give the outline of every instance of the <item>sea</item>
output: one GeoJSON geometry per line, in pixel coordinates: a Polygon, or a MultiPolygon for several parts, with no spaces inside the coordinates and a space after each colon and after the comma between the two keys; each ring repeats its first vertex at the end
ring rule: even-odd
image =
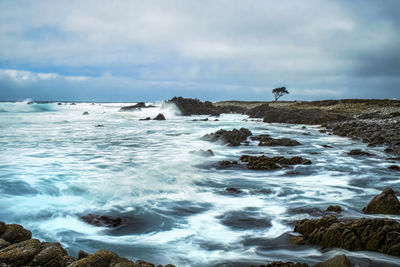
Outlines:
{"type": "Polygon", "coordinates": [[[293,234],[294,221],[305,218],[321,218],[329,205],[340,205],[343,210],[338,216],[344,219],[383,217],[400,220],[400,216],[380,215],[364,215],[361,209],[387,186],[399,190],[399,174],[387,168],[390,164],[382,147],[370,147],[359,141],[328,134],[319,126],[267,123],[238,114],[223,114],[218,117],[208,116],[181,116],[175,105],[162,102],[146,103],[155,106],[122,113],[119,108],[136,103],[39,103],[28,101],[20,102],[0,102],[0,221],[20,224],[32,231],[33,237],[43,241],[58,242],[75,258],[80,250],[93,253],[100,249],[110,250],[132,260],[142,259],[157,264],[173,264],[177,266],[247,266],[264,264],[274,261],[302,262],[311,265],[339,254],[345,254],[360,266],[400,266],[399,258],[368,251],[351,252],[341,249],[322,249],[318,246],[290,244],[287,239],[293,234]],[[258,146],[258,142],[248,139],[248,143],[236,147],[205,141],[200,137],[221,129],[231,130],[247,127],[254,135],[267,134],[274,138],[288,138],[298,140],[303,145],[291,147],[274,147],[258,146]],[[312,160],[312,165],[298,165],[271,171],[248,170],[238,159],[244,154],[288,157],[299,156],[312,160]],[[87,224],[81,217],[88,214],[94,214],[123,218],[122,225],[112,228],[87,224]],[[362,149],[375,155],[368,157],[353,157],[346,154],[353,149],[362,149]],[[217,163],[222,160],[236,160],[240,164],[224,167],[217,163]],[[160,113],[165,114],[166,120],[139,120],[148,117],[152,118],[160,113]],[[215,156],[206,157],[196,152],[210,149],[215,156]]]}

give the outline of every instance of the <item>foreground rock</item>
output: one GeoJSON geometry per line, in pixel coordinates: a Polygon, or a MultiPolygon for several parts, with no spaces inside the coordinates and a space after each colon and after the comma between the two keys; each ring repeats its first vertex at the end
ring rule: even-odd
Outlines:
{"type": "Polygon", "coordinates": [[[294,231],[302,234],[307,242],[311,244],[321,245],[324,248],[337,247],[352,251],[368,250],[375,251],[395,256],[400,256],[400,224],[396,220],[384,219],[371,219],[363,218],[356,220],[344,222],[339,221],[335,216],[325,216],[320,219],[304,219],[296,222],[294,231]]]}
{"type": "Polygon", "coordinates": [[[281,156],[271,157],[263,156],[265,155],[259,156],[254,156],[244,155],[239,159],[243,162],[248,162],[247,167],[248,169],[257,170],[270,170],[277,169],[290,165],[297,165],[299,164],[304,165],[308,165],[312,163],[310,160],[301,157],[297,157],[287,158],[281,156]]]}
{"type": "Polygon", "coordinates": [[[87,223],[96,226],[103,226],[113,228],[111,227],[116,227],[122,224],[123,220],[120,218],[116,218],[108,216],[92,214],[88,214],[81,217],[81,219],[85,221],[87,223]]]}
{"type": "Polygon", "coordinates": [[[298,142],[298,141],[287,138],[285,138],[275,139],[266,134],[262,134],[262,135],[251,137],[251,140],[258,141],[259,141],[259,146],[297,146],[302,144],[298,142]]]}
{"type": "Polygon", "coordinates": [[[261,267],[309,267],[309,265],[304,263],[300,263],[286,262],[277,261],[264,265],[259,266],[261,267]]]}
{"type": "Polygon", "coordinates": [[[342,254],[343,255],[338,255],[326,261],[319,263],[313,266],[315,267],[351,267],[351,264],[346,255],[342,254]]]}
{"type": "Polygon", "coordinates": [[[382,192],[382,193],[374,197],[363,210],[364,213],[369,214],[391,214],[400,215],[400,203],[395,193],[391,188],[387,187],[382,192]]]}
{"type": "MultiPolygon", "coordinates": [[[[79,260],[73,257],[68,255],[66,250],[62,247],[60,243],[46,242],[42,242],[37,239],[31,239],[31,232],[19,225],[11,224],[6,224],[0,221],[0,266],[9,267],[31,266],[50,267],[153,267],[156,265],[140,260],[133,262],[110,251],[100,250],[96,253],[90,255],[86,254],[81,256],[79,260]],[[5,238],[11,242],[5,242],[5,238]]],[[[169,264],[164,267],[174,267],[174,265],[169,264]]]]}
{"type": "Polygon", "coordinates": [[[246,141],[247,137],[252,135],[251,131],[245,128],[241,128],[240,130],[234,129],[230,131],[222,129],[221,129],[214,133],[204,135],[201,140],[209,141],[213,142],[220,141],[231,146],[239,146],[242,142],[246,141]]]}

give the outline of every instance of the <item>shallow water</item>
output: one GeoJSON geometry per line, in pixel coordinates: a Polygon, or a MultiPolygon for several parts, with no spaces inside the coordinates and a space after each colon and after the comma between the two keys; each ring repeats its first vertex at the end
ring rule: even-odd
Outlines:
{"type": "MultiPolygon", "coordinates": [[[[263,123],[259,120],[249,120],[243,115],[223,114],[215,121],[192,121],[206,116],[182,117],[174,106],[163,106],[159,103],[154,103],[157,107],[131,112],[118,112],[121,103],[102,104],[78,103],[74,105],[32,104],[22,103],[0,103],[0,220],[9,223],[19,223],[32,231],[34,237],[47,241],[59,241],[75,257],[80,249],[91,253],[101,249],[107,249],[132,259],[140,258],[155,263],[172,263],[178,266],[238,266],[264,263],[275,260],[304,262],[311,264],[327,259],[338,253],[345,253],[362,266],[400,266],[398,258],[371,252],[352,252],[336,249],[322,251],[318,246],[297,246],[287,244],[287,236],[293,229],[293,220],[320,217],[329,205],[340,205],[344,210],[340,216],[347,218],[365,217],[361,210],[371,198],[387,186],[399,191],[399,174],[386,168],[391,165],[381,147],[371,148],[358,141],[320,133],[318,126],[310,126],[263,123]],[[259,147],[255,141],[246,146],[232,147],[200,140],[202,135],[221,129],[230,129],[244,127],[256,134],[270,134],[273,138],[286,137],[299,141],[303,145],[295,147],[259,147]],[[251,171],[242,167],[220,168],[216,162],[225,159],[237,160],[243,154],[268,155],[301,156],[312,160],[313,164],[272,171],[251,171]],[[125,222],[122,226],[112,229],[88,225],[79,218],[88,213],[102,214],[123,217],[125,222]],[[371,157],[351,157],[346,154],[350,149],[363,149],[375,154],[371,157]],[[191,153],[200,149],[213,149],[215,157],[204,157],[191,153]],[[167,121],[139,121],[139,118],[154,117],[161,112],[166,116],[167,121]],[[232,195],[226,189],[233,186],[244,192],[232,195]],[[324,143],[333,148],[323,148],[324,143]],[[90,115],[81,115],[87,110],[90,115]]],[[[384,217],[400,219],[399,215],[384,217]]]]}

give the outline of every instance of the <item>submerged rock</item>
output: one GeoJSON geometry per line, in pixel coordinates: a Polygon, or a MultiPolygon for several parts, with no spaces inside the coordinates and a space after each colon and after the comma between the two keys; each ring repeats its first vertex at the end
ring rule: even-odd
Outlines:
{"type": "Polygon", "coordinates": [[[340,255],[338,255],[326,261],[319,263],[313,266],[315,267],[351,267],[351,264],[346,255],[342,254],[340,255]]]}
{"type": "Polygon", "coordinates": [[[147,117],[143,119],[138,119],[141,120],[151,120],[151,118],[149,117],[147,117]]]}
{"type": "Polygon", "coordinates": [[[342,210],[342,208],[341,207],[336,205],[337,206],[331,206],[333,205],[329,206],[326,210],[326,211],[333,212],[341,212],[342,210]]]}
{"type": "Polygon", "coordinates": [[[382,192],[382,193],[374,197],[363,210],[364,213],[369,214],[395,214],[400,215],[400,203],[395,193],[391,188],[387,187],[382,192]]]}
{"type": "Polygon", "coordinates": [[[357,149],[353,150],[352,150],[346,155],[357,156],[372,156],[373,154],[357,149]]]}
{"type": "Polygon", "coordinates": [[[384,253],[395,256],[400,256],[400,224],[396,220],[386,219],[371,219],[363,218],[351,221],[341,222],[334,215],[325,216],[320,219],[304,219],[296,222],[294,231],[302,234],[308,243],[320,245],[324,248],[337,247],[352,251],[369,250],[384,253]]]}
{"type": "Polygon", "coordinates": [[[296,156],[298,157],[286,158],[281,156],[271,157],[264,156],[264,155],[260,156],[256,156],[242,155],[240,159],[243,162],[248,162],[247,167],[248,169],[259,170],[271,170],[281,168],[285,166],[292,165],[296,165],[300,164],[304,165],[308,165],[312,163],[310,160],[300,157],[296,156]]]}
{"type": "Polygon", "coordinates": [[[116,227],[122,224],[123,221],[122,218],[116,218],[108,216],[91,214],[90,214],[80,217],[86,222],[89,224],[97,226],[114,227],[116,227]]]}
{"type": "Polygon", "coordinates": [[[83,115],[89,115],[89,113],[90,112],[86,111],[81,114],[83,115]]]}
{"type": "Polygon", "coordinates": [[[164,115],[160,113],[161,114],[159,114],[154,118],[152,119],[155,120],[165,120],[166,119],[164,115]]]}
{"type": "Polygon", "coordinates": [[[228,187],[230,188],[226,188],[225,191],[226,191],[233,194],[238,194],[243,193],[243,191],[239,189],[232,187],[228,187]]]}
{"type": "Polygon", "coordinates": [[[195,151],[190,151],[189,153],[197,155],[206,157],[210,157],[214,156],[214,152],[210,149],[206,150],[199,149],[201,150],[195,151]]]}
{"type": "Polygon", "coordinates": [[[222,129],[221,129],[214,133],[204,135],[201,139],[207,141],[215,142],[217,141],[221,141],[231,146],[238,146],[247,139],[247,137],[252,135],[251,131],[250,130],[245,128],[242,128],[238,130],[234,129],[230,131],[222,129]]]}

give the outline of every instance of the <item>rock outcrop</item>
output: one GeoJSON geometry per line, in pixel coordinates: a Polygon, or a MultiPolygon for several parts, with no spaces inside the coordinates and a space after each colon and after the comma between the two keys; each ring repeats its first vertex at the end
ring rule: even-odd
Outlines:
{"type": "Polygon", "coordinates": [[[242,142],[246,141],[247,137],[252,135],[251,131],[245,128],[241,128],[240,130],[234,129],[230,131],[222,129],[221,129],[214,133],[204,135],[201,140],[209,141],[213,142],[220,141],[231,146],[239,146],[242,142]]]}
{"type": "Polygon", "coordinates": [[[108,216],[102,215],[90,214],[88,214],[83,216],[80,218],[86,222],[87,223],[96,226],[103,226],[113,228],[111,227],[116,227],[122,224],[123,221],[122,218],[116,218],[108,216]]]}
{"type": "Polygon", "coordinates": [[[257,170],[270,170],[277,169],[290,165],[297,165],[299,164],[304,165],[308,165],[312,163],[310,160],[301,157],[297,157],[287,158],[281,156],[271,157],[264,156],[264,155],[260,156],[256,156],[242,155],[240,159],[243,162],[248,162],[247,167],[248,169],[257,170]]]}
{"type": "Polygon", "coordinates": [[[298,141],[287,138],[283,138],[275,139],[266,134],[262,134],[262,135],[255,136],[250,138],[250,139],[255,141],[259,141],[259,146],[297,146],[302,144],[298,142],[298,141]]]}
{"type": "Polygon", "coordinates": [[[351,267],[351,264],[346,255],[342,254],[340,255],[338,255],[326,261],[319,263],[313,266],[315,267],[351,267]]]}
{"type": "Polygon", "coordinates": [[[337,247],[352,251],[369,250],[384,253],[395,256],[400,256],[400,224],[395,220],[378,218],[374,219],[363,218],[350,221],[339,221],[334,215],[325,216],[320,219],[304,219],[296,222],[294,231],[302,234],[308,243],[320,245],[324,248],[337,247]]]}
{"type": "Polygon", "coordinates": [[[144,102],[140,102],[134,105],[127,106],[121,107],[122,108],[118,111],[124,112],[127,111],[138,110],[138,109],[154,107],[154,106],[151,105],[147,106],[146,105],[144,102]]]}
{"type": "MultiPolygon", "coordinates": [[[[18,267],[22,266],[27,267],[31,266],[42,267],[129,267],[153,267],[156,265],[140,260],[134,262],[119,256],[113,252],[102,250],[90,255],[81,251],[78,260],[68,254],[66,250],[62,247],[60,243],[50,242],[42,242],[37,239],[31,239],[32,235],[30,231],[19,225],[13,224],[6,224],[0,221],[0,267],[18,267]]],[[[174,265],[169,264],[164,267],[174,267],[174,265]]]]}
{"type": "Polygon", "coordinates": [[[346,154],[352,156],[371,156],[374,155],[368,152],[363,151],[358,149],[355,149],[350,151],[346,154]]]}
{"type": "Polygon", "coordinates": [[[364,213],[369,214],[391,214],[400,215],[400,203],[395,193],[391,188],[387,187],[382,192],[382,193],[374,197],[363,210],[364,213]]]}
{"type": "Polygon", "coordinates": [[[159,114],[154,118],[152,119],[155,120],[166,120],[165,116],[164,115],[160,113],[161,114],[159,114]]]}

